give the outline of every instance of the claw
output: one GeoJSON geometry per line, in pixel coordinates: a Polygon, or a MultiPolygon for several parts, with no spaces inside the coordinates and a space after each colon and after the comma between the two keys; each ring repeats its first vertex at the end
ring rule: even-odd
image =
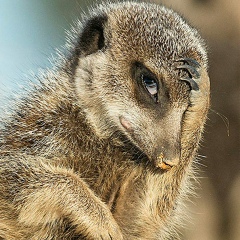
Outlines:
{"type": "Polygon", "coordinates": [[[181,81],[184,81],[190,84],[191,89],[197,91],[199,90],[198,84],[191,78],[180,78],[181,81]]]}
{"type": "Polygon", "coordinates": [[[187,82],[190,86],[192,91],[193,90],[198,91],[199,89],[199,87],[197,83],[194,79],[196,79],[200,78],[200,74],[198,71],[199,67],[200,69],[200,65],[195,59],[189,58],[181,58],[175,61],[178,62],[183,62],[183,64],[176,67],[176,69],[184,70],[188,72],[189,76],[190,77],[180,77],[180,80],[183,81],[187,82]]]}
{"type": "Polygon", "coordinates": [[[200,68],[200,64],[194,59],[190,58],[181,58],[175,61],[178,62],[183,62],[188,64],[191,65],[196,68],[200,68]]]}
{"type": "Polygon", "coordinates": [[[191,75],[192,76],[195,78],[199,78],[200,76],[199,72],[196,70],[196,68],[190,65],[186,64],[178,66],[175,68],[180,69],[186,69],[191,75]]]}

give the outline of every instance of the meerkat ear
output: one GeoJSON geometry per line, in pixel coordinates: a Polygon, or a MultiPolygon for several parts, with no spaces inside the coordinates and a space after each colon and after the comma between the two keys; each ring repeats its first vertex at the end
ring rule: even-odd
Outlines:
{"type": "Polygon", "coordinates": [[[90,19],[86,22],[79,40],[80,45],[80,49],[81,55],[86,56],[96,52],[104,48],[106,44],[105,39],[104,29],[106,21],[107,21],[107,16],[97,16],[90,19]]]}

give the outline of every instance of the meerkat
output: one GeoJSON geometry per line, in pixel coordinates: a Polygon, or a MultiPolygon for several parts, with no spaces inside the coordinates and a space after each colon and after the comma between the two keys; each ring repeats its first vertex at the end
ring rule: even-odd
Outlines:
{"type": "Polygon", "coordinates": [[[3,119],[0,134],[0,239],[12,240],[39,239],[53,240],[70,239],[154,240],[177,239],[176,230],[181,224],[183,202],[190,190],[190,179],[194,176],[193,165],[201,137],[209,106],[209,83],[206,47],[198,32],[174,11],[163,6],[147,3],[124,2],[102,4],[92,10],[73,29],[66,45],[67,53],[60,56],[55,67],[39,77],[39,82],[18,101],[10,117],[3,119]]]}

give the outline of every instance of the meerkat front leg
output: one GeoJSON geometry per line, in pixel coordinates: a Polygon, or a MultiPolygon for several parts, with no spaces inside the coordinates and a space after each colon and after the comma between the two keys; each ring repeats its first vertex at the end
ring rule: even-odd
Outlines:
{"type": "MultiPolygon", "coordinates": [[[[68,222],[68,226],[75,232],[71,235],[78,236],[82,236],[86,239],[115,239],[117,240],[122,239],[122,234],[110,211],[104,203],[90,190],[85,182],[77,175],[70,170],[58,167],[54,167],[44,164],[30,164],[31,160],[27,159],[16,162],[9,163],[12,159],[1,159],[0,164],[1,180],[0,184],[5,186],[2,194],[5,198],[6,204],[11,204],[16,213],[17,218],[15,226],[20,226],[20,232],[28,232],[22,239],[63,239],[65,230],[61,223],[63,219],[68,222]],[[60,236],[55,236],[58,231],[60,236]],[[10,170],[9,165],[13,166],[10,170]],[[61,231],[58,229],[64,229],[61,231]]],[[[3,236],[5,240],[10,240],[10,238],[3,236]]],[[[4,221],[0,215],[0,222],[4,221]]]]}

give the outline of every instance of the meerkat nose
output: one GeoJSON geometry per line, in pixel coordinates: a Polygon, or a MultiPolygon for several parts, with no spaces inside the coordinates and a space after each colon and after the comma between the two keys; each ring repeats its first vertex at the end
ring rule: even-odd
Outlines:
{"type": "Polygon", "coordinates": [[[158,167],[164,170],[169,170],[174,166],[178,165],[179,161],[179,158],[174,158],[170,160],[165,158],[163,153],[159,153],[161,154],[157,157],[155,164],[157,168],[158,167]]]}

